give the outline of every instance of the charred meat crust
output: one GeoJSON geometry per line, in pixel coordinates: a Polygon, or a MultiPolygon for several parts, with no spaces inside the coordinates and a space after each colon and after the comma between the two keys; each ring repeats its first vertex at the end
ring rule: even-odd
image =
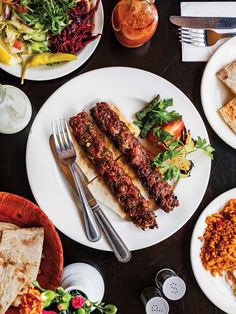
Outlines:
{"type": "Polygon", "coordinates": [[[131,220],[133,223],[142,228],[149,228],[151,229],[157,226],[155,215],[150,209],[149,202],[141,195],[139,190],[133,183],[130,177],[124,172],[120,163],[114,160],[112,152],[105,147],[104,139],[100,135],[99,130],[95,124],[91,120],[87,112],[83,112],[71,118],[69,123],[74,135],[77,140],[79,145],[83,148],[89,158],[94,165],[106,184],[117,200],[119,204],[123,207],[126,214],[131,220]]]}
{"type": "Polygon", "coordinates": [[[110,137],[116,146],[126,158],[127,162],[131,165],[144,186],[148,189],[150,195],[156,202],[158,206],[167,212],[171,211],[174,207],[178,206],[179,202],[173,192],[173,188],[166,182],[162,180],[162,176],[156,167],[152,165],[152,162],[148,154],[137,138],[133,135],[125,123],[119,119],[119,116],[110,107],[106,102],[96,103],[96,106],[91,109],[91,114],[96,123],[107,136],[110,137]]]}

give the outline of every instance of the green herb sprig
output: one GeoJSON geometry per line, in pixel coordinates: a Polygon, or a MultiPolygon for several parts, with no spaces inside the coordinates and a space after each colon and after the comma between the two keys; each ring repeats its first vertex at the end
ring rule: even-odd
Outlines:
{"type": "Polygon", "coordinates": [[[140,111],[136,113],[136,116],[137,120],[133,122],[140,128],[141,132],[140,134],[142,138],[146,137],[149,130],[150,130],[157,125],[160,126],[167,123],[177,120],[177,119],[181,118],[181,115],[175,111],[168,111],[166,110],[167,108],[172,106],[173,104],[173,99],[166,99],[160,100],[159,94],[144,108],[140,111]]]}
{"type": "Polygon", "coordinates": [[[207,143],[206,139],[202,139],[199,135],[196,141],[195,151],[196,150],[200,150],[204,151],[207,155],[209,157],[212,159],[213,159],[213,153],[215,150],[211,145],[207,143]]]}

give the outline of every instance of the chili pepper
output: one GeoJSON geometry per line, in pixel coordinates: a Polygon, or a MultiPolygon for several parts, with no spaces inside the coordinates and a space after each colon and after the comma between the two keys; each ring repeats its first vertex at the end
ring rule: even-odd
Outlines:
{"type": "Polygon", "coordinates": [[[56,53],[44,52],[46,53],[42,53],[30,56],[25,62],[22,69],[21,82],[21,84],[23,84],[25,75],[27,69],[31,67],[37,67],[37,66],[49,64],[61,62],[76,60],[77,58],[75,55],[66,53],[56,53]]]}

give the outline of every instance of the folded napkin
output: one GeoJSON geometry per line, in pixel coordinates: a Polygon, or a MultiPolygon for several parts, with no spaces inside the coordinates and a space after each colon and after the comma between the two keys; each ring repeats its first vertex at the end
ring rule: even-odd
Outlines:
{"type": "MultiPolygon", "coordinates": [[[[210,17],[208,16],[217,17],[236,17],[236,2],[181,2],[181,16],[195,16],[210,17]]],[[[214,46],[208,47],[198,47],[184,43],[182,43],[182,61],[208,61],[212,55],[227,39],[224,39],[217,42],[214,46]]],[[[236,31],[236,29],[232,29],[228,30],[227,29],[221,30],[215,30],[220,33],[225,32],[231,32],[236,31]]]]}

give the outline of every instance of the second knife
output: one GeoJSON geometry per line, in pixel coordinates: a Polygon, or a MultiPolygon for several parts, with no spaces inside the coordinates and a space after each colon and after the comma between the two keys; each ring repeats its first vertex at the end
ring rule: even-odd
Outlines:
{"type": "Polygon", "coordinates": [[[169,21],[175,25],[182,27],[192,28],[199,29],[231,29],[236,28],[236,17],[203,17],[183,16],[170,16],[169,21]]]}

